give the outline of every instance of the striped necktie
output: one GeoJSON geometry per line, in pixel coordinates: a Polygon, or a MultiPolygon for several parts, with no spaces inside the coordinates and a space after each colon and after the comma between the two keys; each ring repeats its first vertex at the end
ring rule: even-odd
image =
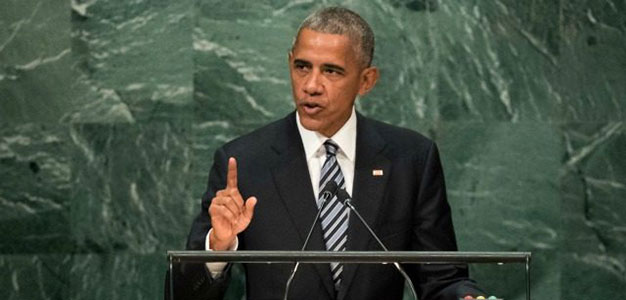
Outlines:
{"type": "MultiPolygon", "coordinates": [[[[323,209],[320,218],[325,243],[328,251],[344,251],[346,247],[348,222],[349,210],[334,196],[332,199],[328,200],[323,209]]],[[[345,187],[345,181],[336,157],[338,146],[331,140],[327,140],[324,144],[326,151],[326,159],[322,167],[320,181],[320,191],[322,191],[325,185],[331,180],[335,181],[340,189],[345,187]]],[[[335,288],[338,292],[341,282],[341,274],[343,270],[343,264],[336,262],[330,262],[331,272],[335,288]]],[[[317,198],[321,198],[321,193],[317,198]]]]}

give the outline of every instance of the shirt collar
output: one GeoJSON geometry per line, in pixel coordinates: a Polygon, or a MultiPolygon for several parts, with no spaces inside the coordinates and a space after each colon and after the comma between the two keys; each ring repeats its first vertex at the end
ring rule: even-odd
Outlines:
{"type": "MultiPolygon", "coordinates": [[[[351,115],[344,125],[330,138],[339,146],[339,153],[343,153],[353,164],[355,160],[356,136],[356,124],[357,120],[355,110],[353,105],[351,115]]],[[[304,148],[307,161],[314,157],[325,153],[325,151],[321,151],[323,144],[328,138],[318,132],[309,130],[303,127],[300,122],[300,118],[296,112],[296,119],[297,125],[302,141],[304,148]]]]}

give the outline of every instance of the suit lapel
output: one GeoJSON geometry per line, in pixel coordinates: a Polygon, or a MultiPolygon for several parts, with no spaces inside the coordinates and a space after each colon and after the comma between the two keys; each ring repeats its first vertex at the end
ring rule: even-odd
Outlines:
{"type": "MultiPolygon", "coordinates": [[[[295,114],[291,114],[287,119],[285,130],[280,130],[272,146],[278,155],[278,160],[272,171],[277,189],[281,198],[298,233],[301,245],[303,244],[317,211],[316,204],[304,151],[296,123],[295,114]]],[[[325,264],[314,264],[317,271],[327,291],[331,295],[335,294],[329,266],[325,264]]],[[[306,250],[325,250],[321,228],[319,222],[314,230],[306,250]]]]}
{"type": "MultiPolygon", "coordinates": [[[[371,121],[357,114],[357,133],[355,167],[353,190],[352,196],[354,205],[358,211],[369,225],[373,227],[383,198],[388,177],[390,173],[391,163],[383,154],[386,143],[372,126],[371,121]],[[373,174],[376,169],[376,175],[373,174]]],[[[365,251],[373,240],[365,227],[360,222],[355,215],[351,213],[348,232],[347,251],[365,251]]],[[[360,264],[346,264],[342,275],[343,281],[338,296],[339,300],[344,299],[355,277],[360,264]]]]}

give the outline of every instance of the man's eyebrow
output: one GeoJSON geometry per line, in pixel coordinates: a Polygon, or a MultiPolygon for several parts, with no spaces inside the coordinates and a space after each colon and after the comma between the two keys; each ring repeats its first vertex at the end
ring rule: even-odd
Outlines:
{"type": "Polygon", "coordinates": [[[323,68],[328,69],[329,69],[341,72],[345,72],[345,68],[342,67],[334,64],[322,64],[323,68]]]}
{"type": "MultiPolygon", "coordinates": [[[[345,73],[345,68],[338,65],[329,63],[326,63],[322,65],[323,69],[336,71],[341,73],[345,73]]],[[[294,59],[294,64],[297,65],[304,65],[309,67],[312,66],[312,63],[308,61],[301,59],[294,59]]]]}
{"type": "Polygon", "coordinates": [[[295,59],[294,62],[294,64],[301,64],[309,66],[311,65],[311,63],[305,60],[299,59],[295,59]]]}

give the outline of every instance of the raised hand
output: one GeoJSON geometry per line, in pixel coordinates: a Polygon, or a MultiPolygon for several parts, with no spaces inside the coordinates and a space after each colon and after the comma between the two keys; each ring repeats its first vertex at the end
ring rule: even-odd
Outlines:
{"type": "Polygon", "coordinates": [[[210,246],[212,250],[226,250],[233,246],[237,234],[246,229],[253,217],[254,207],[258,200],[254,197],[250,197],[244,202],[237,185],[237,163],[235,158],[231,157],[228,162],[227,179],[227,184],[225,188],[218,191],[212,201],[208,211],[211,221],[212,230],[209,237],[210,241],[210,246]]]}

